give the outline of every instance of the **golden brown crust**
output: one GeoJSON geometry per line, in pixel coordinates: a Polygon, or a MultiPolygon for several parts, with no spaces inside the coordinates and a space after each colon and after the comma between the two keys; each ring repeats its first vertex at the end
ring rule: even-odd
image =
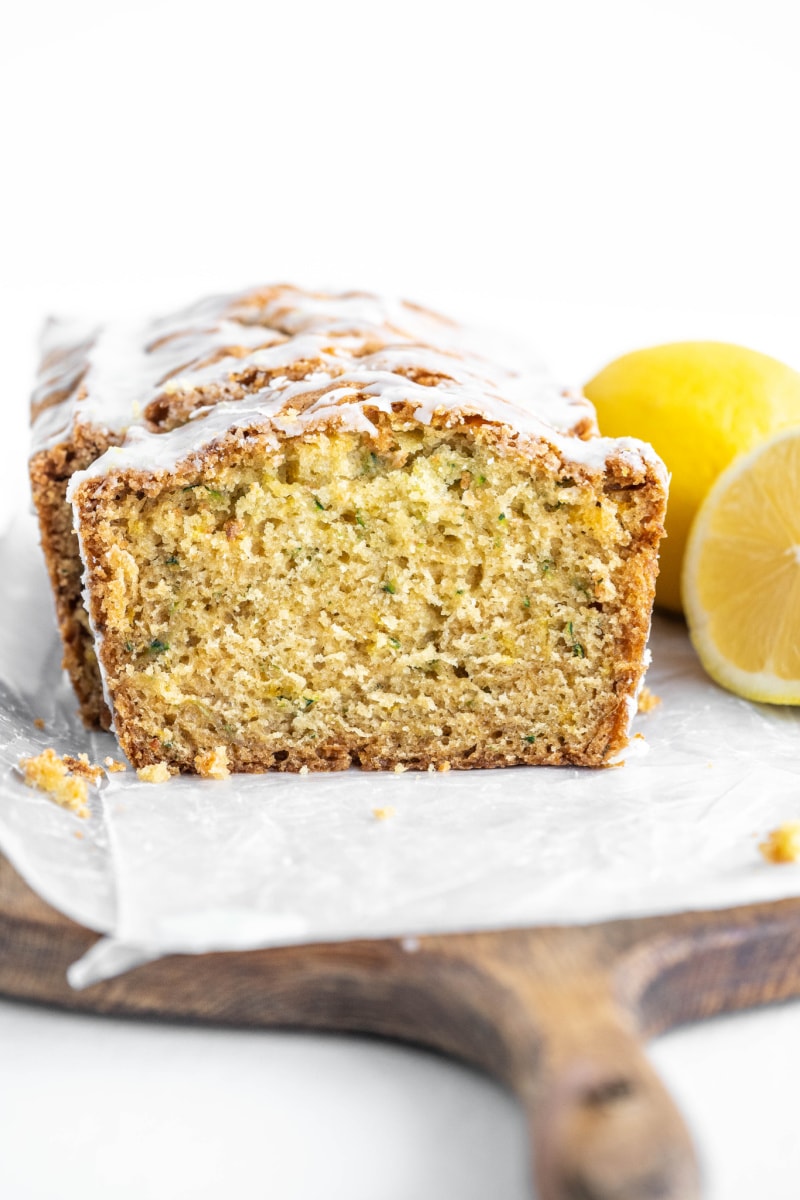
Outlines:
{"type": "Polygon", "coordinates": [[[55,600],[56,614],[64,651],[63,666],[68,672],[79,703],[82,720],[90,728],[109,728],[111,718],[104,700],[92,635],[83,601],[82,567],[77,536],[74,529],[72,510],[66,499],[66,490],[74,472],[85,468],[117,440],[110,435],[81,430],[73,441],[39,452],[30,460],[29,471],[33,500],[38,516],[41,544],[55,600]]]}

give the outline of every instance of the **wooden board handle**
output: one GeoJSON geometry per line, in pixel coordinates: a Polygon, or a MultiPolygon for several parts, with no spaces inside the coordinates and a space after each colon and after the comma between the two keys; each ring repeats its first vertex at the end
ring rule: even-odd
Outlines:
{"type": "MultiPolygon", "coordinates": [[[[636,1006],[620,990],[616,965],[625,959],[628,946],[590,930],[521,931],[423,940],[416,973],[421,990],[425,972],[436,981],[439,1002],[450,1012],[449,1047],[507,1081],[517,1094],[528,1113],[537,1200],[700,1200],[700,1175],[693,1145],[684,1121],[644,1053],[636,1006]]],[[[421,1024],[432,1031],[430,1019],[421,1024]]]]}
{"type": "Polygon", "coordinates": [[[579,1027],[559,1023],[544,1035],[541,1058],[519,1090],[529,1112],[537,1200],[696,1200],[700,1195],[699,1173],[691,1140],[681,1116],[648,1061],[635,1034],[613,1011],[588,1011],[579,1027]]]}

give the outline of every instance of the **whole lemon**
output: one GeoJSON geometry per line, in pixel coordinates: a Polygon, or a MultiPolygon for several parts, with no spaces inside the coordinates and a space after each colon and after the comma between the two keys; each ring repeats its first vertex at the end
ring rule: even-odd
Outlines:
{"type": "Polygon", "coordinates": [[[583,388],[596,407],[601,432],[608,436],[636,436],[652,444],[672,474],[666,523],[667,539],[662,543],[655,603],[677,612],[681,612],[681,571],[687,538],[694,516],[718,476],[736,456],[751,449],[774,432],[800,423],[800,374],[784,363],[758,352],[740,346],[716,342],[680,342],[636,351],[611,362],[583,388]]]}

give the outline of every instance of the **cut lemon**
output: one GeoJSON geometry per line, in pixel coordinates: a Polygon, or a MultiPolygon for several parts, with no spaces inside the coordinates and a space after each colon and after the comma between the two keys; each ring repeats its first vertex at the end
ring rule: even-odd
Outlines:
{"type": "Polygon", "coordinates": [[[745,698],[770,703],[800,705],[800,426],[780,433],[737,459],[722,473],[701,506],[690,533],[682,578],[683,600],[691,637],[706,671],[722,686],[745,698]]]}

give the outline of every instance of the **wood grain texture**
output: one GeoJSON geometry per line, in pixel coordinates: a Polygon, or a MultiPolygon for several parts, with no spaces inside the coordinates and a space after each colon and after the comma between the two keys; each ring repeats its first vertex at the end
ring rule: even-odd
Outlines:
{"type": "Polygon", "coordinates": [[[644,1055],[642,1042],[681,1023],[800,995],[800,899],[728,910],[569,927],[423,937],[411,944],[393,939],[166,958],[80,992],[68,988],[65,969],[92,945],[97,936],[50,909],[0,858],[0,993],[87,1012],[173,1018],[226,1024],[371,1033],[427,1046],[482,1068],[516,1091],[529,1114],[538,1200],[693,1200],[701,1194],[695,1156],[684,1123],[644,1055]]]}

